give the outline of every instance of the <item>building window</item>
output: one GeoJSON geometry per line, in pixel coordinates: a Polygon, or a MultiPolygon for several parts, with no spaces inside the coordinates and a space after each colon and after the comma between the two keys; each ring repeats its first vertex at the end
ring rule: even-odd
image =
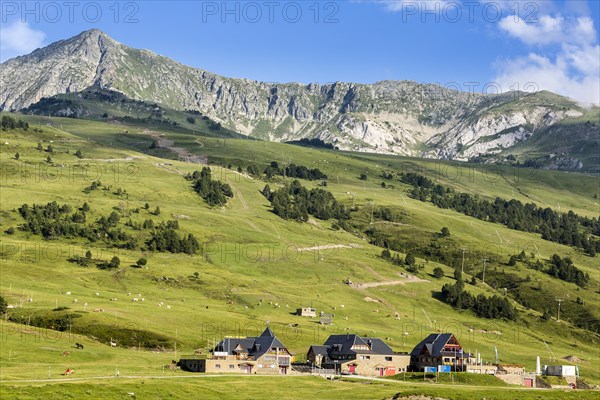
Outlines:
{"type": "Polygon", "coordinates": [[[222,368],[221,367],[221,365],[219,364],[215,364],[215,368],[218,369],[222,368]]]}
{"type": "Polygon", "coordinates": [[[385,357],[385,361],[392,361],[392,357],[385,357]]]}
{"type": "Polygon", "coordinates": [[[230,364],[229,367],[229,369],[235,369],[235,366],[232,364],[230,364]]]}

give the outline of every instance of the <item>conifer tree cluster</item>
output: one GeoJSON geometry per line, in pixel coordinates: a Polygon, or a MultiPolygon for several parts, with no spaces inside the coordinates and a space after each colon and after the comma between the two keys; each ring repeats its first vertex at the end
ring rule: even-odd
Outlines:
{"type": "Polygon", "coordinates": [[[494,319],[503,318],[510,320],[517,320],[517,311],[510,303],[508,298],[495,295],[488,297],[482,294],[475,296],[464,290],[464,284],[461,272],[458,268],[455,272],[456,284],[445,284],[442,288],[441,292],[443,300],[447,303],[458,309],[468,310],[472,310],[478,317],[494,319]]]}
{"type": "Polygon", "coordinates": [[[261,192],[271,203],[274,213],[284,219],[302,222],[307,222],[310,215],[322,220],[327,220],[332,218],[343,220],[349,218],[349,212],[344,205],[340,204],[329,191],[320,188],[316,188],[309,190],[301,185],[298,180],[294,180],[292,183],[278,190],[273,192],[267,184],[261,192]]]}
{"type": "Polygon", "coordinates": [[[29,125],[27,122],[20,119],[16,120],[16,119],[10,116],[4,115],[0,120],[0,128],[4,131],[8,130],[9,129],[20,129],[27,130],[29,129],[29,125]]]}
{"type": "Polygon", "coordinates": [[[485,221],[499,223],[511,229],[541,234],[543,239],[580,248],[588,255],[595,256],[600,249],[600,219],[580,216],[570,210],[568,213],[560,213],[548,208],[542,208],[533,203],[523,204],[519,201],[514,199],[508,200],[497,198],[493,201],[486,200],[470,194],[456,192],[452,189],[435,183],[430,179],[422,175],[414,173],[400,174],[400,181],[413,186],[409,193],[412,198],[418,199],[424,202],[428,201],[440,208],[451,209],[472,217],[485,221]]]}
{"type": "Polygon", "coordinates": [[[222,181],[213,180],[211,170],[209,167],[203,167],[201,171],[194,171],[191,175],[187,175],[187,179],[193,181],[194,190],[204,199],[209,206],[223,206],[227,203],[228,199],[233,197],[233,192],[229,184],[221,182],[222,181]]]}
{"type": "Polygon", "coordinates": [[[546,273],[554,277],[569,282],[574,283],[581,287],[585,287],[589,281],[589,274],[585,273],[581,270],[574,266],[570,257],[562,258],[555,253],[550,260],[550,266],[546,273]]]}

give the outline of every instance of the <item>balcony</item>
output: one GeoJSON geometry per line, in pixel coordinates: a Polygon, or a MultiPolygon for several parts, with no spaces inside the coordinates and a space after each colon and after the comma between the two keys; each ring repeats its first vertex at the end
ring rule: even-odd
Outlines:
{"type": "Polygon", "coordinates": [[[225,352],[214,352],[213,354],[208,356],[207,358],[209,359],[216,360],[236,360],[251,361],[255,361],[255,357],[250,357],[245,354],[237,355],[229,355],[225,352]]]}
{"type": "Polygon", "coordinates": [[[291,362],[291,357],[279,357],[278,360],[278,365],[281,366],[290,366],[291,362]]]}

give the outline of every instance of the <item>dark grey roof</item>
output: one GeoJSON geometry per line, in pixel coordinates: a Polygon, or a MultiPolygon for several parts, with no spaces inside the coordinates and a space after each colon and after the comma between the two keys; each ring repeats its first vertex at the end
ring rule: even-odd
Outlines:
{"type": "Polygon", "coordinates": [[[376,354],[391,355],[395,353],[387,344],[380,339],[377,338],[361,337],[355,334],[347,334],[343,335],[331,335],[323,345],[328,348],[328,354],[333,356],[342,355],[367,354],[376,354]],[[368,346],[368,350],[353,349],[351,348],[356,345],[363,345],[368,346]]]}
{"type": "Polygon", "coordinates": [[[364,338],[362,339],[367,341],[367,342],[371,341],[371,348],[373,353],[376,354],[382,354],[389,355],[394,354],[394,352],[391,347],[387,345],[384,341],[378,338],[364,338]]]}
{"type": "Polygon", "coordinates": [[[258,359],[272,348],[285,349],[287,350],[285,346],[276,338],[271,329],[267,327],[260,336],[256,337],[238,338],[226,338],[217,344],[213,351],[226,352],[230,355],[237,354],[236,349],[238,345],[242,348],[240,352],[246,352],[251,357],[258,359]]]}
{"type": "Polygon", "coordinates": [[[312,350],[315,355],[327,355],[329,348],[329,346],[321,345],[313,345],[309,347],[309,352],[312,350]]]}
{"type": "Polygon", "coordinates": [[[442,334],[430,334],[416,346],[411,352],[411,356],[417,356],[421,355],[424,347],[431,356],[436,357],[441,356],[441,352],[444,347],[448,341],[452,338],[453,334],[449,333],[444,333],[442,334]]]}
{"type": "Polygon", "coordinates": [[[219,342],[213,351],[226,352],[229,354],[235,354],[235,350],[239,345],[244,351],[249,352],[251,348],[252,348],[254,344],[254,340],[250,338],[226,338],[219,342]]]}

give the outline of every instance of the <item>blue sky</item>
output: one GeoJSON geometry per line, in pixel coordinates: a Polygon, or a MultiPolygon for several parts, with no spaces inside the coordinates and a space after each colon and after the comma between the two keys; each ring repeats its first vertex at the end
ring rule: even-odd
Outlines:
{"type": "Polygon", "coordinates": [[[260,1],[121,1],[35,2],[3,1],[0,6],[0,60],[5,60],[91,28],[101,29],[118,41],[137,48],[146,48],[186,64],[227,76],[279,82],[318,82],[347,81],[369,83],[388,79],[438,83],[451,87],[481,92],[486,84],[489,91],[519,88],[547,89],[587,102],[600,103],[600,48],[598,44],[600,6],[598,1],[446,0],[260,1]]]}

